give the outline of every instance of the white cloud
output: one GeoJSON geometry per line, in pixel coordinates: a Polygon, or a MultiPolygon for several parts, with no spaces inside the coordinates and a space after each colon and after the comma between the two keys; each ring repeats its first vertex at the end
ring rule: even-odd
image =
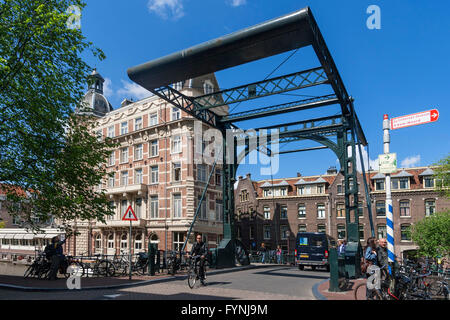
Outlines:
{"type": "Polygon", "coordinates": [[[114,93],[114,92],[112,88],[112,83],[111,79],[107,78],[105,78],[105,81],[103,85],[103,93],[109,100],[114,93]]]}
{"type": "Polygon", "coordinates": [[[164,19],[171,17],[175,20],[180,18],[184,16],[184,9],[183,5],[182,0],[149,0],[147,4],[148,9],[150,12],[154,12],[164,19]]]}
{"type": "Polygon", "coordinates": [[[246,0],[232,0],[230,1],[229,1],[231,5],[231,6],[236,7],[243,5],[247,4],[246,3],[246,0]]]}
{"type": "Polygon", "coordinates": [[[121,80],[122,84],[123,84],[123,88],[119,89],[117,92],[118,95],[124,96],[124,98],[134,98],[138,100],[139,100],[143,99],[152,95],[152,93],[147,90],[139,85],[135,83],[132,83],[127,81],[121,80]]]}
{"type": "Polygon", "coordinates": [[[416,156],[411,156],[406,158],[401,162],[401,166],[405,168],[408,168],[416,166],[420,163],[421,157],[420,155],[414,155],[416,156]]]}
{"type": "MultiPolygon", "coordinates": [[[[370,167],[371,172],[372,171],[376,171],[379,169],[379,165],[378,156],[377,158],[373,160],[369,158],[368,153],[365,147],[361,146],[363,162],[365,171],[368,172],[370,167]]],[[[362,172],[362,168],[361,163],[359,149],[357,144],[356,146],[356,161],[357,171],[362,172]]]]}

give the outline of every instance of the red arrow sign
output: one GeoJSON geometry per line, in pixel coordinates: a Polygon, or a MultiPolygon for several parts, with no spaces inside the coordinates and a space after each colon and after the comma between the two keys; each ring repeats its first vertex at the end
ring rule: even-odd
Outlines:
{"type": "Polygon", "coordinates": [[[138,221],[138,219],[135,214],[131,206],[131,204],[127,209],[123,217],[122,218],[123,221],[138,221]]]}
{"type": "Polygon", "coordinates": [[[398,129],[411,126],[423,124],[437,121],[439,117],[439,113],[437,109],[426,111],[408,115],[403,116],[394,118],[391,119],[391,130],[398,129]]]}

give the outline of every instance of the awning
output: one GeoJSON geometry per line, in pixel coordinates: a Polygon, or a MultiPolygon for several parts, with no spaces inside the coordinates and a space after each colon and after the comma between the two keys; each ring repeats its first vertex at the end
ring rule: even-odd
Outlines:
{"type": "Polygon", "coordinates": [[[34,234],[25,234],[23,239],[28,239],[29,240],[34,239],[34,234]]]}
{"type": "Polygon", "coordinates": [[[44,238],[47,239],[53,238],[54,237],[58,235],[55,234],[45,234],[44,238]]]}
{"type": "Polygon", "coordinates": [[[14,234],[13,240],[14,239],[23,239],[25,235],[26,234],[14,234]]]}
{"type": "Polygon", "coordinates": [[[0,239],[1,239],[5,238],[7,234],[0,234],[0,239]]]}
{"type": "Polygon", "coordinates": [[[13,239],[14,235],[15,234],[3,234],[3,238],[6,239],[13,239]]]}

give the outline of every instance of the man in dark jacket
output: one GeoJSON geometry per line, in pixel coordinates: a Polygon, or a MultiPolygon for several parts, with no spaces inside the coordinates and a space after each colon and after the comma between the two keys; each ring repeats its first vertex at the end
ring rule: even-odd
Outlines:
{"type": "Polygon", "coordinates": [[[380,267],[387,266],[388,262],[387,239],[382,238],[378,240],[377,255],[378,266],[380,267]]]}
{"type": "Polygon", "coordinates": [[[200,280],[202,285],[205,285],[204,278],[205,278],[204,271],[204,266],[207,253],[207,249],[206,244],[202,241],[202,237],[200,234],[196,236],[196,242],[193,246],[190,253],[190,256],[196,256],[196,261],[199,261],[199,274],[200,280]]]}
{"type": "Polygon", "coordinates": [[[49,279],[52,280],[56,280],[57,278],[57,273],[61,263],[62,262],[64,258],[62,245],[65,243],[66,239],[62,240],[61,242],[59,236],[56,236],[52,238],[49,252],[50,252],[51,268],[50,266],[51,272],[50,270],[49,279]]]}

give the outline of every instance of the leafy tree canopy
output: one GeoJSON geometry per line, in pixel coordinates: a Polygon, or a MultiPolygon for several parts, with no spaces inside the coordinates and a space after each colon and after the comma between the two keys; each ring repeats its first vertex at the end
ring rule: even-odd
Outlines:
{"type": "Polygon", "coordinates": [[[76,117],[73,112],[84,94],[91,68],[81,57],[86,52],[101,60],[105,57],[102,51],[86,40],[80,29],[67,27],[70,16],[69,8],[74,5],[81,9],[86,5],[80,0],[0,0],[0,183],[7,192],[12,214],[20,214],[26,226],[34,229],[39,228],[32,217],[38,217],[42,222],[52,217],[59,219],[70,229],[66,223],[75,218],[104,220],[105,215],[113,213],[102,190],[94,189],[106,175],[104,163],[112,144],[109,140],[100,141],[91,133],[94,120],[86,118],[82,119],[76,117]]]}

